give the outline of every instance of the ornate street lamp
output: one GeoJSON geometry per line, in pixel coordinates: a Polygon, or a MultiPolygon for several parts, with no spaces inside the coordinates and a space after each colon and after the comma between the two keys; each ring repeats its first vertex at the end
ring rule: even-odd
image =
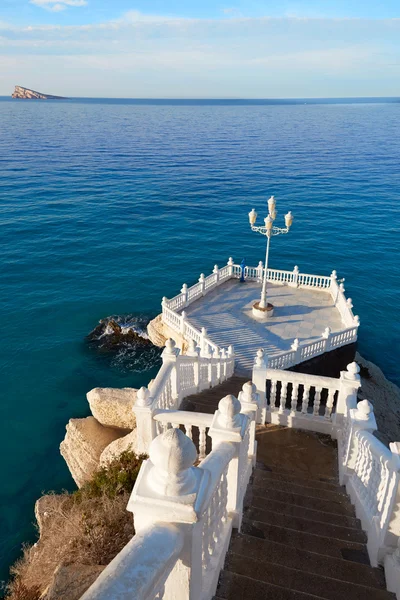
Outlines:
{"type": "Polygon", "coordinates": [[[265,226],[255,226],[257,215],[254,207],[249,214],[249,220],[252,231],[258,232],[267,237],[267,242],[264,274],[260,301],[254,303],[252,311],[254,316],[258,319],[263,321],[272,316],[273,316],[273,305],[267,301],[267,280],[268,264],[270,241],[271,237],[276,235],[288,233],[293,221],[293,217],[290,211],[285,215],[285,228],[279,228],[273,225],[277,215],[275,197],[271,196],[268,201],[268,208],[269,214],[264,220],[265,226]]]}

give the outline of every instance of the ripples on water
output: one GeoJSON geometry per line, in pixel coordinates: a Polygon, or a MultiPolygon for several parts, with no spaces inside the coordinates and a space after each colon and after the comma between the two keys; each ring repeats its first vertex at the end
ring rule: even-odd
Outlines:
{"type": "Polygon", "coordinates": [[[361,319],[360,348],[367,357],[378,363],[389,377],[400,383],[398,372],[399,206],[400,104],[270,106],[228,103],[217,105],[74,102],[1,102],[0,110],[1,332],[0,361],[2,392],[0,411],[2,474],[2,528],[0,552],[3,568],[16,556],[22,540],[32,536],[33,502],[44,490],[74,487],[58,449],[68,418],[88,415],[85,393],[94,386],[138,386],[148,383],[158,368],[143,373],[129,370],[129,361],[103,361],[86,349],[82,341],[97,320],[111,314],[144,314],[148,319],[159,312],[161,296],[173,296],[184,282],[191,283],[231,256],[255,265],[264,255],[264,239],[249,232],[247,213],[254,206],[262,216],[268,195],[275,194],[278,202],[278,222],[290,208],[296,217],[291,234],[274,239],[271,249],[271,267],[291,269],[296,263],[303,272],[327,274],[336,268],[361,319]]]}

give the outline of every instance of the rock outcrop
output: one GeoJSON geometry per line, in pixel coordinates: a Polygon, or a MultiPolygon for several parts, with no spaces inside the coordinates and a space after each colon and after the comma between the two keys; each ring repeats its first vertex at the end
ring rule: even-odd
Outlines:
{"type": "Polygon", "coordinates": [[[100,457],[100,466],[105,467],[115,458],[119,457],[123,452],[130,450],[136,453],[137,443],[137,431],[136,429],[127,435],[114,441],[105,448],[102,453],[100,457]]]}
{"type": "Polygon", "coordinates": [[[125,321],[120,317],[112,316],[104,319],[100,320],[98,325],[89,333],[86,339],[92,347],[104,352],[115,352],[127,346],[148,347],[153,347],[152,343],[144,331],[138,331],[129,321],[125,321]]]}
{"type": "Polygon", "coordinates": [[[108,427],[115,427],[121,429],[134,429],[136,425],[136,420],[133,410],[133,406],[136,400],[136,396],[137,390],[133,388],[95,388],[88,393],[87,397],[93,417],[101,424],[108,427]]]}
{"type": "Polygon", "coordinates": [[[15,89],[12,95],[12,98],[19,99],[67,99],[62,97],[42,93],[20,86],[15,86],[15,89]]]}
{"type": "Polygon", "coordinates": [[[123,429],[117,429],[113,427],[106,427],[101,424],[92,416],[82,419],[71,419],[66,427],[67,431],[66,435],[60,446],[60,451],[68,466],[72,476],[79,488],[88,480],[99,467],[100,457],[104,449],[112,442],[126,435],[127,431],[123,429]]]}
{"type": "Polygon", "coordinates": [[[356,360],[360,367],[361,385],[358,395],[358,400],[368,399],[373,405],[378,428],[374,435],[388,446],[390,442],[396,441],[400,441],[400,388],[386,378],[381,369],[373,363],[367,360],[357,353],[356,360]]]}
{"type": "Polygon", "coordinates": [[[179,348],[183,348],[184,352],[187,348],[187,342],[182,337],[182,336],[162,321],[162,315],[160,314],[148,323],[147,328],[147,332],[150,340],[155,346],[164,347],[167,339],[172,338],[176,343],[179,348]]]}
{"type": "Polygon", "coordinates": [[[95,565],[87,565],[74,563],[70,564],[63,563],[58,566],[54,573],[53,579],[45,593],[41,596],[41,600],[79,600],[84,593],[92,584],[100,574],[104,570],[105,566],[95,565]]]}

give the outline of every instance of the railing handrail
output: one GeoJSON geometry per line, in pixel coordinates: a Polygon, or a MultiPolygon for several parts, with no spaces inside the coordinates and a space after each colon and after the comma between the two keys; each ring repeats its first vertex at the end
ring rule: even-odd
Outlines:
{"type": "Polygon", "coordinates": [[[157,408],[158,397],[162,392],[164,387],[168,382],[171,376],[171,374],[175,366],[173,363],[164,362],[161,366],[155,378],[152,383],[151,388],[152,407],[153,409],[157,408]]]}
{"type": "Polygon", "coordinates": [[[340,381],[339,379],[330,377],[296,372],[279,369],[267,368],[267,380],[273,380],[293,382],[300,384],[305,384],[311,386],[317,386],[329,389],[338,390],[340,381]]]}
{"type": "Polygon", "coordinates": [[[210,427],[213,419],[213,414],[204,413],[192,411],[160,409],[157,409],[153,415],[153,419],[159,422],[168,423],[172,423],[182,425],[189,425],[210,427]]]}
{"type": "Polygon", "coordinates": [[[211,498],[219,484],[222,475],[231,460],[235,457],[236,451],[235,444],[228,442],[219,443],[216,448],[212,450],[199,466],[200,469],[205,470],[210,474],[209,484],[205,490],[203,496],[199,496],[196,503],[195,509],[199,517],[208,509],[211,498]]]}
{"type": "Polygon", "coordinates": [[[164,523],[156,523],[137,533],[111,562],[107,566],[91,586],[81,598],[81,600],[108,600],[119,597],[130,598],[137,600],[146,600],[156,597],[162,590],[165,582],[176,563],[181,553],[184,541],[184,534],[176,525],[164,523]]]}

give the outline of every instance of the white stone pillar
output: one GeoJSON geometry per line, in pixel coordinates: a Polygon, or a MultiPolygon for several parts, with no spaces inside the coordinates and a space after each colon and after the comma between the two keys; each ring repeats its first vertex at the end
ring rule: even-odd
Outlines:
{"type": "Polygon", "coordinates": [[[153,413],[152,406],[153,400],[148,389],[143,386],[138,390],[135,405],[132,407],[136,417],[136,436],[137,434],[135,452],[138,454],[147,454],[149,451],[150,445],[152,441],[156,436],[156,423],[153,419],[153,413]]]}
{"type": "Polygon", "coordinates": [[[254,466],[256,462],[256,452],[257,446],[256,437],[256,423],[260,422],[259,396],[255,385],[250,381],[249,381],[242,385],[242,391],[239,392],[238,399],[241,405],[241,413],[249,416],[251,422],[250,425],[250,439],[249,450],[252,454],[251,458],[254,466]]]}
{"type": "Polygon", "coordinates": [[[267,408],[266,403],[266,382],[268,359],[263,349],[259,349],[256,355],[255,362],[252,373],[252,383],[256,386],[256,390],[259,396],[259,407],[260,411],[259,416],[260,414],[258,423],[265,424],[267,408]]]}
{"type": "Polygon", "coordinates": [[[289,286],[292,287],[296,288],[298,287],[298,283],[299,269],[297,265],[296,265],[293,270],[293,273],[291,281],[289,282],[289,286]]]}
{"type": "Polygon", "coordinates": [[[180,351],[176,346],[175,341],[171,338],[166,340],[165,348],[162,353],[162,358],[163,364],[169,364],[173,363],[174,367],[172,370],[171,375],[172,395],[175,399],[176,408],[179,408],[180,392],[179,383],[178,366],[177,362],[180,351]]]}
{"type": "Polygon", "coordinates": [[[345,485],[353,472],[357,457],[358,449],[358,444],[356,436],[357,431],[368,431],[372,433],[377,429],[377,426],[372,405],[368,400],[363,400],[358,403],[356,408],[350,409],[347,418],[347,422],[343,427],[340,438],[339,459],[339,477],[340,485],[345,485]]]}
{"type": "Polygon", "coordinates": [[[199,359],[199,350],[196,345],[195,341],[191,338],[188,345],[188,349],[185,356],[193,357],[194,381],[195,387],[196,385],[197,392],[200,391],[199,383],[200,383],[199,359]]]}
{"type": "Polygon", "coordinates": [[[183,337],[184,337],[186,325],[186,321],[187,315],[185,311],[183,310],[180,317],[180,332],[182,336],[183,337]]]}
{"type": "Polygon", "coordinates": [[[219,270],[218,265],[214,265],[213,272],[215,279],[215,284],[218,285],[219,281],[219,270]]]}
{"type": "Polygon", "coordinates": [[[230,461],[227,475],[228,489],[228,509],[233,521],[233,527],[240,529],[242,519],[244,494],[247,487],[247,484],[241,476],[249,461],[247,447],[243,453],[242,445],[245,435],[245,429],[249,419],[248,415],[240,414],[241,405],[237,398],[232,395],[228,395],[220,400],[209,431],[209,435],[212,440],[212,446],[213,450],[220,444],[227,442],[234,442],[236,446],[235,457],[230,461]]]}
{"type": "Polygon", "coordinates": [[[193,443],[181,430],[173,428],[154,439],[150,448],[149,459],[143,463],[128,504],[127,509],[134,514],[135,531],[139,533],[155,523],[174,523],[184,535],[183,549],[177,562],[166,581],[163,600],[198,600],[201,594],[203,573],[202,564],[202,530],[203,524],[197,513],[198,496],[204,497],[210,477],[208,471],[192,466],[197,458],[197,452],[193,443]]]}
{"type": "Polygon", "coordinates": [[[183,302],[185,307],[189,306],[188,305],[188,287],[186,283],[184,283],[181,289],[181,293],[183,294],[183,302]]]}
{"type": "Polygon", "coordinates": [[[329,352],[330,350],[331,329],[332,328],[328,327],[327,326],[322,334],[322,337],[325,341],[325,352],[329,352]]]}
{"type": "Polygon", "coordinates": [[[257,269],[257,278],[259,282],[262,282],[263,278],[263,262],[261,261],[259,261],[257,269]]]}
{"type": "Polygon", "coordinates": [[[206,339],[207,335],[207,331],[206,328],[202,327],[201,329],[200,344],[200,356],[204,357],[208,357],[208,349],[206,349],[207,344],[206,339]]]}
{"type": "Polygon", "coordinates": [[[233,266],[234,264],[233,259],[234,258],[230,257],[227,264],[229,268],[228,270],[229,276],[230,277],[234,276],[233,275],[233,266]]]}
{"type": "Polygon", "coordinates": [[[295,353],[294,362],[293,364],[299,364],[301,361],[301,352],[299,340],[298,338],[295,338],[292,344],[291,345],[291,350],[295,353]]]}
{"type": "Polygon", "coordinates": [[[357,404],[357,392],[361,384],[359,373],[360,369],[357,363],[353,362],[347,366],[347,370],[340,373],[340,379],[339,390],[335,412],[333,416],[333,422],[335,430],[341,429],[343,425],[343,420],[348,408],[356,408],[357,404]]]}
{"type": "Polygon", "coordinates": [[[198,281],[201,285],[201,290],[203,297],[205,294],[205,277],[204,273],[201,273],[198,281]]]}

